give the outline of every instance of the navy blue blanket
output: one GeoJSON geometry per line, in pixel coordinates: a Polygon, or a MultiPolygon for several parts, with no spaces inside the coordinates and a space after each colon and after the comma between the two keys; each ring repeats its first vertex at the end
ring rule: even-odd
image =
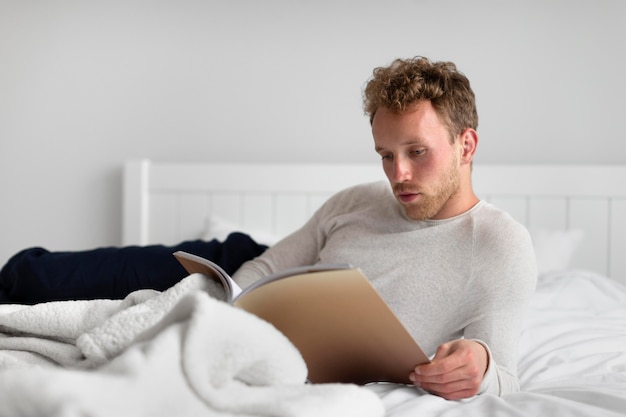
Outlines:
{"type": "Polygon", "coordinates": [[[51,252],[39,247],[26,249],[14,255],[0,271],[0,303],[10,303],[31,304],[49,301],[89,299],[121,299],[133,291],[140,289],[153,289],[161,291],[170,287],[188,275],[172,254],[176,251],[181,250],[198,255],[216,262],[228,273],[232,275],[244,262],[261,254],[267,247],[257,243],[246,234],[232,233],[225,241],[187,241],[174,246],[156,245],[100,248],[87,251],[69,252],[51,252]]]}

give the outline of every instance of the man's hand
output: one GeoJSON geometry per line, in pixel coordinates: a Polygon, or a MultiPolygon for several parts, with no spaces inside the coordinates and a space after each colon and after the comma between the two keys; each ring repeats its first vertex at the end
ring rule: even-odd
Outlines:
{"type": "Polygon", "coordinates": [[[458,339],[439,346],[431,363],[417,366],[409,377],[416,386],[434,394],[450,400],[466,398],[477,394],[488,366],[488,356],[487,351],[483,345],[473,340],[458,339]]]}

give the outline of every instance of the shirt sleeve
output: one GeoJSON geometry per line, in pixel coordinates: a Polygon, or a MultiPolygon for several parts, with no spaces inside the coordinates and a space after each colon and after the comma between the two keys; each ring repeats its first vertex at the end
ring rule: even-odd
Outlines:
{"type": "Polygon", "coordinates": [[[519,342],[524,316],[535,288],[537,275],[533,248],[529,233],[524,227],[516,223],[504,222],[491,230],[496,230],[495,235],[491,234],[477,239],[478,246],[474,269],[476,298],[481,320],[469,324],[465,330],[464,337],[478,341],[486,347],[489,355],[489,366],[480,390],[498,395],[520,391],[517,370],[519,342]]]}
{"type": "Polygon", "coordinates": [[[232,277],[242,289],[260,279],[272,273],[290,268],[299,266],[312,265],[319,261],[319,254],[325,240],[321,223],[322,216],[321,212],[325,206],[321,207],[302,227],[284,238],[268,249],[260,256],[243,264],[232,277]]]}
{"type": "Polygon", "coordinates": [[[474,339],[476,342],[481,344],[486,350],[488,357],[488,366],[482,381],[478,394],[482,394],[486,393],[493,394],[500,397],[502,390],[509,392],[514,392],[519,391],[519,385],[517,382],[517,378],[504,378],[504,381],[508,386],[501,388],[501,384],[498,372],[498,366],[494,359],[490,349],[484,342],[474,339]]]}

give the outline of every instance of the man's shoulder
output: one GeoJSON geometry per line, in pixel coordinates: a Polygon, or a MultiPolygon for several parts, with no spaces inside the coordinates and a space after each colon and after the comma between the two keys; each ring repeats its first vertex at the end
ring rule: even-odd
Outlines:
{"type": "Polygon", "coordinates": [[[495,267],[508,272],[501,274],[502,277],[509,277],[507,282],[516,281],[520,285],[525,285],[527,289],[533,287],[536,280],[536,267],[534,250],[531,236],[527,228],[507,212],[489,203],[485,203],[481,209],[480,221],[475,222],[476,226],[474,238],[477,259],[482,259],[482,266],[488,268],[495,267]],[[500,260],[494,264],[493,259],[500,260]]]}
{"type": "Polygon", "coordinates": [[[477,224],[478,226],[500,234],[529,235],[527,228],[522,223],[517,220],[508,212],[488,202],[481,202],[481,206],[475,213],[475,217],[478,219],[477,224]]]}

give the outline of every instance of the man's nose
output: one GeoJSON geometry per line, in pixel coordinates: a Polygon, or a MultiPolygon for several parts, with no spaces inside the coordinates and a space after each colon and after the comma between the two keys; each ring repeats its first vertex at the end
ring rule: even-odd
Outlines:
{"type": "Polygon", "coordinates": [[[397,183],[401,183],[407,181],[411,179],[411,175],[410,162],[407,158],[397,157],[394,161],[393,172],[393,180],[397,183]]]}

